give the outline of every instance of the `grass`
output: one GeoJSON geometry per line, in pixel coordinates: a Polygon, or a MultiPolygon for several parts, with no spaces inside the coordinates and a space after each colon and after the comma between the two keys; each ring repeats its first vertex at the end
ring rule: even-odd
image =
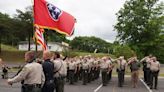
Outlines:
{"type": "Polygon", "coordinates": [[[14,47],[7,45],[1,44],[2,51],[18,51],[18,49],[14,47]]]}

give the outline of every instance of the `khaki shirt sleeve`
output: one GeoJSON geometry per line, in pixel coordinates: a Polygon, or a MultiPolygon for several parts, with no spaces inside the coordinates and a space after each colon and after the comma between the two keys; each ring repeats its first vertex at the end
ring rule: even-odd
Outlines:
{"type": "Polygon", "coordinates": [[[19,82],[25,79],[28,74],[30,70],[25,66],[19,74],[13,78],[8,80],[9,82],[14,83],[19,82]]]}

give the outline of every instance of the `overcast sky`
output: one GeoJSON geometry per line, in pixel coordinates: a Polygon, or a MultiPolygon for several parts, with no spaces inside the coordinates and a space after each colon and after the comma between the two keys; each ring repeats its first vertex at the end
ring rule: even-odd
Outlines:
{"type": "MultiPolygon", "coordinates": [[[[114,31],[112,30],[114,29],[113,26],[116,22],[116,15],[115,15],[123,5],[124,4],[126,0],[46,0],[49,2],[53,4],[63,10],[71,14],[77,19],[77,23],[76,23],[74,35],[70,38],[72,38],[76,36],[94,36],[99,37],[107,41],[112,42],[115,40],[115,37],[117,33],[114,31]]],[[[6,13],[12,15],[16,13],[15,9],[19,9],[24,11],[26,6],[32,5],[32,0],[0,0],[0,12],[6,13]]]]}

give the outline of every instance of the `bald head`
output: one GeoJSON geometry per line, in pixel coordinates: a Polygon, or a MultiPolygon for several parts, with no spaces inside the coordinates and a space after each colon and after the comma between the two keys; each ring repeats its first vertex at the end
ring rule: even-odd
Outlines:
{"type": "Polygon", "coordinates": [[[43,58],[44,60],[51,59],[52,55],[50,51],[46,51],[44,52],[43,53],[43,58]]]}

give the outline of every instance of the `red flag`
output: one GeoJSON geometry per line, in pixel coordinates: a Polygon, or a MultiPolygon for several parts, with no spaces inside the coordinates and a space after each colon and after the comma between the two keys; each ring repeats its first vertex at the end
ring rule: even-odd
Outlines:
{"type": "Polygon", "coordinates": [[[64,11],[61,10],[55,6],[49,3],[44,0],[34,0],[34,22],[35,26],[39,26],[41,28],[46,28],[54,30],[60,33],[65,34],[69,36],[72,35],[72,34],[74,30],[74,26],[76,21],[74,17],[73,16],[69,14],[64,11]]]}

